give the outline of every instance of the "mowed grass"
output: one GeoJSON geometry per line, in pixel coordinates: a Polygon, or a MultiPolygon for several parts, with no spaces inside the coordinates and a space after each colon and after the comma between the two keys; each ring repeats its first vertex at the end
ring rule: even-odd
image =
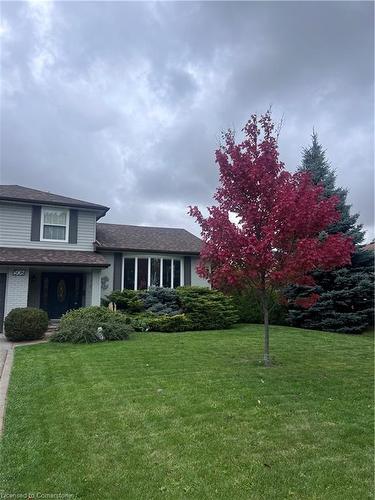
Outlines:
{"type": "Polygon", "coordinates": [[[262,367],[262,330],[260,326],[246,325],[231,330],[177,334],[135,334],[130,341],[77,346],[46,344],[17,348],[10,386],[0,461],[0,492],[13,493],[70,494],[72,498],[98,499],[364,499],[373,497],[373,337],[349,336],[279,327],[271,327],[271,346],[275,366],[269,369],[262,367]]]}

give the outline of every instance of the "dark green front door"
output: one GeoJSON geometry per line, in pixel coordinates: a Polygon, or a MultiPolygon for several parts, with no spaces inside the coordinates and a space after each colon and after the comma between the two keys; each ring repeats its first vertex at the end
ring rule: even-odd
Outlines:
{"type": "Polygon", "coordinates": [[[41,308],[47,312],[50,319],[55,319],[60,318],[63,314],[69,310],[78,308],[82,306],[83,282],[83,275],[79,273],[43,273],[41,281],[41,298],[40,300],[41,308]]]}

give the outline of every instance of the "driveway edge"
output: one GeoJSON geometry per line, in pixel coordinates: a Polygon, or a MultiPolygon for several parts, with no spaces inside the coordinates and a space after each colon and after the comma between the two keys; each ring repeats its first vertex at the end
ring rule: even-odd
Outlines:
{"type": "Polygon", "coordinates": [[[14,351],[13,346],[9,346],[6,350],[6,356],[3,367],[1,375],[0,384],[0,435],[2,434],[4,425],[5,410],[6,406],[8,386],[9,385],[11,369],[13,363],[14,351]]]}

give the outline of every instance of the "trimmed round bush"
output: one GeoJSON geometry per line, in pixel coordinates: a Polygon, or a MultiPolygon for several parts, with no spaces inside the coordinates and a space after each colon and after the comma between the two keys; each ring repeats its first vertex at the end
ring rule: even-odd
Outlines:
{"type": "Polygon", "coordinates": [[[193,329],[193,324],[189,318],[184,314],[180,314],[172,316],[167,315],[163,316],[157,316],[149,320],[147,326],[149,331],[166,332],[180,332],[187,331],[193,329]]]}
{"type": "Polygon", "coordinates": [[[116,304],[117,309],[127,313],[138,313],[144,310],[144,305],[141,299],[140,301],[140,295],[138,291],[130,290],[125,290],[119,291],[117,290],[108,295],[107,298],[102,301],[104,306],[108,306],[110,302],[116,304]]]}
{"type": "Polygon", "coordinates": [[[234,323],[238,322],[238,313],[231,297],[217,290],[203,287],[192,286],[190,287],[182,287],[176,289],[183,311],[192,323],[194,330],[227,329],[231,327],[234,323]]]}
{"type": "Polygon", "coordinates": [[[51,336],[50,340],[54,342],[89,343],[99,342],[105,340],[122,340],[128,338],[129,334],[134,331],[129,319],[123,313],[110,311],[109,309],[97,306],[91,306],[70,311],[63,315],[60,321],[57,331],[51,336]]]}
{"type": "Polygon", "coordinates": [[[16,308],[10,311],[6,318],[4,323],[5,329],[5,335],[8,340],[15,341],[36,340],[43,337],[48,327],[48,316],[46,312],[40,309],[28,307],[26,308],[16,308]]]}

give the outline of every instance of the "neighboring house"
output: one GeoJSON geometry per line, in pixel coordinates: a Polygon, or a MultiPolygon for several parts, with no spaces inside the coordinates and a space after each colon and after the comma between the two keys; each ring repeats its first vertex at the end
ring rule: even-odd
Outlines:
{"type": "Polygon", "coordinates": [[[362,245],[362,249],[366,251],[370,251],[374,252],[375,250],[375,243],[374,241],[370,243],[363,246],[362,245]]]}
{"type": "Polygon", "coordinates": [[[82,306],[99,305],[102,298],[115,289],[145,289],[151,286],[175,287],[183,285],[208,285],[194,271],[199,256],[201,240],[184,229],[163,228],[97,223],[110,209],[104,206],[16,185],[0,185],[0,326],[9,311],[16,307],[39,307],[46,310],[51,319],[58,318],[68,310],[82,306]]]}

